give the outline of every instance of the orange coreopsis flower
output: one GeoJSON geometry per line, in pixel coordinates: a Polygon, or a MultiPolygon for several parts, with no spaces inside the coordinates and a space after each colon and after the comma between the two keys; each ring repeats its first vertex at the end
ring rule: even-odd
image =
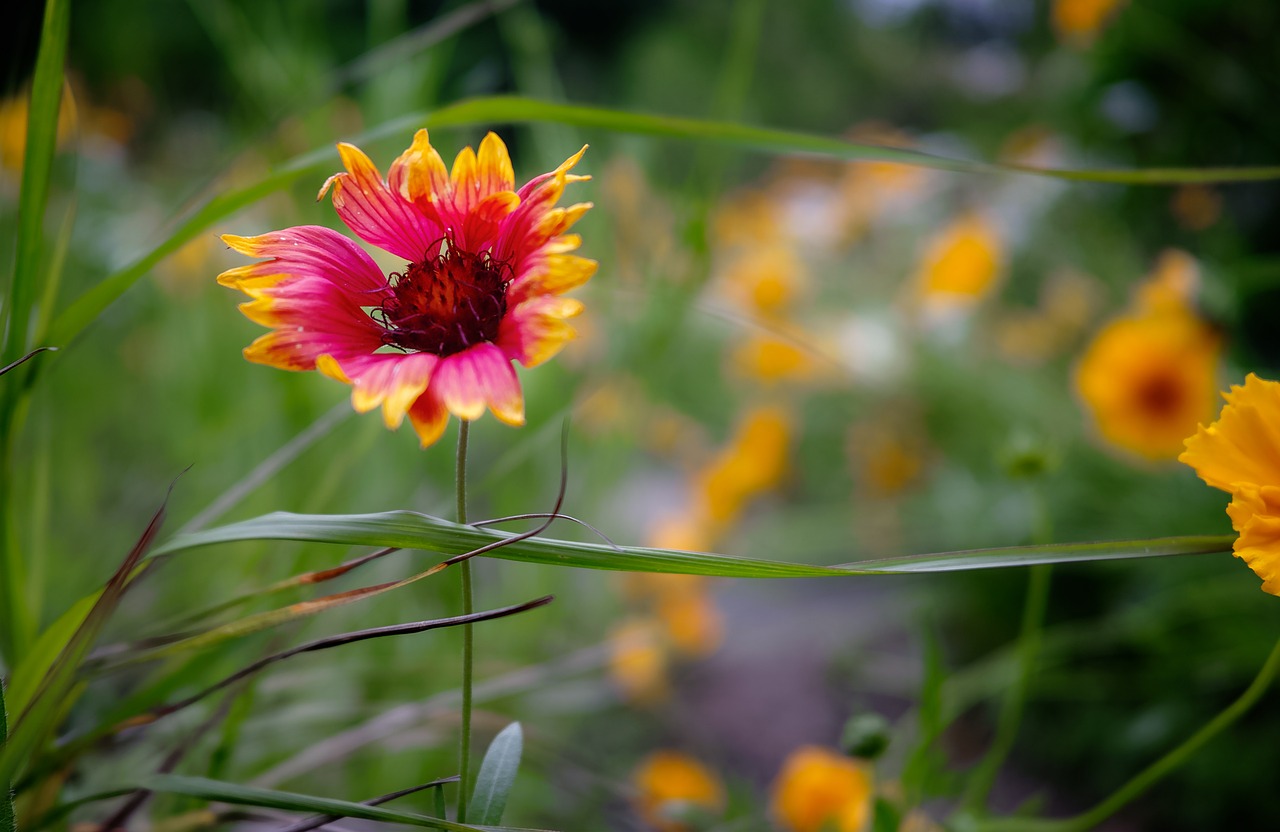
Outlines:
{"type": "Polygon", "coordinates": [[[723,808],[725,800],[724,789],[716,775],[696,759],[677,751],[663,750],[649,755],[632,774],[632,781],[637,791],[636,804],[641,815],[648,823],[665,832],[678,832],[688,827],[671,817],[680,807],[692,807],[711,812],[719,812],[723,808]]]}
{"type": "Polygon", "coordinates": [[[870,818],[873,799],[872,779],[865,766],[834,751],[815,746],[806,746],[796,750],[787,758],[773,786],[772,812],[779,824],[788,832],[820,832],[825,829],[837,832],[861,832],[870,818]]]}
{"type": "Polygon", "coordinates": [[[931,239],[920,262],[916,282],[916,290],[926,309],[945,308],[967,308],[977,303],[995,287],[1003,266],[1003,247],[997,231],[990,221],[978,213],[969,213],[958,218],[931,239]]]}
{"type": "Polygon", "coordinates": [[[381,407],[386,426],[396,429],[407,415],[425,448],[441,437],[451,413],[465,420],[478,419],[487,408],[508,425],[524,424],[523,395],[512,362],[532,367],[552,357],[576,334],[565,320],[581,312],[582,304],[561,294],[586,283],[598,264],[574,254],[581,238],[565,232],[592,206],[588,203],[556,207],[567,184],[588,178],[570,174],[583,151],[517,190],[506,145],[490,132],[476,151],[464,147],[449,171],[422,129],[410,147],[393,162],[385,179],[363,151],[345,142],[338,146],[346,171],[335,174],[321,187],[320,196],[332,191],[335,210],[355,235],[405,261],[404,269],[386,276],[363,249],[341,234],[320,226],[302,226],[253,237],[223,236],[232,250],[266,260],[223,272],[218,282],[243,291],[253,299],[240,308],[249,319],[273,329],[244,350],[248,360],[296,371],[316,369],[353,387],[352,404],[361,413],[381,407]]]}
{"type": "Polygon", "coordinates": [[[1151,459],[1174,458],[1182,449],[1182,439],[1212,415],[1217,389],[1216,375],[1220,348],[1219,336],[1190,308],[1189,297],[1194,290],[1194,275],[1182,258],[1170,255],[1163,258],[1155,273],[1137,292],[1133,312],[1107,323],[1087,348],[1077,368],[1075,379],[1079,395],[1092,415],[1103,438],[1125,450],[1151,459]]]}
{"type": "Polygon", "coordinates": [[[1244,560],[1263,581],[1263,591],[1280,596],[1280,384],[1249,373],[1243,386],[1234,386],[1224,396],[1226,403],[1218,419],[1207,427],[1200,425],[1195,435],[1187,439],[1179,460],[1192,467],[1205,482],[1230,494],[1232,499],[1227,511],[1238,537],[1233,547],[1235,555],[1244,560]]]}

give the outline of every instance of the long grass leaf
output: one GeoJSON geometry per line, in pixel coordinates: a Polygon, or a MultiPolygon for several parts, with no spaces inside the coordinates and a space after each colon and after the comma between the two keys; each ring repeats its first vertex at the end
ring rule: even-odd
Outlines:
{"type": "MultiPolygon", "coordinates": [[[[1231,536],[1192,536],[1141,540],[1008,547],[894,557],[826,566],[737,557],[730,555],[546,539],[524,539],[486,554],[492,557],[536,563],[618,571],[663,572],[729,577],[771,578],[942,572],[1055,563],[1082,562],[1229,552],[1232,546],[1231,536]]],[[[449,555],[509,540],[516,535],[489,529],[481,529],[414,512],[396,511],[383,513],[350,515],[307,515],[279,512],[228,525],[176,537],[156,549],[157,557],[216,544],[252,540],[285,540],[422,549],[449,555]]]]}
{"type": "MultiPolygon", "coordinates": [[[[7,779],[2,779],[0,783],[0,832],[16,832],[16,818],[13,804],[11,782],[7,779]]],[[[6,699],[3,680],[0,680],[0,740],[7,741],[8,735],[6,699]]]]}
{"type": "Polygon", "coordinates": [[[135,545],[106,584],[85,618],[48,670],[23,712],[19,714],[5,744],[0,749],[0,782],[13,783],[16,775],[28,765],[31,757],[40,747],[83,686],[77,684],[76,673],[105,623],[117,607],[139,566],[145,567],[143,559],[159,531],[165,515],[166,497],[135,545]]]}
{"type": "Polygon", "coordinates": [[[207,800],[300,812],[315,813],[447,830],[451,832],[472,832],[477,829],[492,830],[506,830],[512,828],[471,826],[424,815],[372,806],[360,803],[250,787],[201,778],[166,775],[158,775],[147,779],[140,785],[152,791],[186,795],[207,800]]]}
{"type": "Polygon", "coordinates": [[[31,310],[40,280],[40,263],[43,251],[43,226],[57,141],[57,129],[64,84],[64,67],[70,24],[70,0],[48,0],[45,9],[29,107],[17,224],[18,234],[15,267],[7,304],[8,324],[3,354],[6,364],[26,352],[31,310]]]}

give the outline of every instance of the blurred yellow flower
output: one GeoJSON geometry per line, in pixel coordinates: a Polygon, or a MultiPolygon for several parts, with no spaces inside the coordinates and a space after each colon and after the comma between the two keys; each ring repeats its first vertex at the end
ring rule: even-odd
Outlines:
{"type": "Polygon", "coordinates": [[[610,650],[609,673],[611,680],[625,699],[638,705],[650,705],[666,697],[669,691],[667,655],[657,628],[652,621],[637,618],[621,623],[611,634],[609,640],[610,650]]]}
{"type": "Polygon", "coordinates": [[[861,832],[870,818],[873,800],[872,778],[865,766],[834,751],[815,746],[805,746],[794,751],[785,761],[772,789],[772,813],[779,824],[789,832],[820,832],[825,829],[837,832],[861,832]]]}
{"type": "Polygon", "coordinates": [[[1052,20],[1055,29],[1062,40],[1082,45],[1091,42],[1104,25],[1123,4],[1124,0],[1054,0],[1052,11],[1052,20]]]}
{"type": "Polygon", "coordinates": [[[715,524],[727,524],[736,519],[749,501],[778,484],[786,471],[792,419],[782,407],[764,406],[749,411],[731,441],[698,477],[698,487],[709,518],[715,524]]]}
{"type": "MultiPolygon", "coordinates": [[[[692,589],[663,592],[656,599],[655,611],[674,650],[685,656],[695,658],[707,656],[718,648],[723,638],[723,620],[715,603],[699,582],[693,582],[692,589]]],[[[700,576],[677,576],[683,578],[696,578],[700,576]]]]}
{"type": "Polygon", "coordinates": [[[1105,325],[1086,349],[1075,371],[1075,387],[1104,439],[1125,450],[1150,459],[1174,458],[1182,449],[1182,438],[1194,431],[1196,425],[1212,416],[1217,390],[1216,374],[1221,342],[1216,332],[1195,314],[1185,294],[1193,285],[1181,256],[1164,260],[1151,278],[1137,292],[1134,311],[1105,325]]]}
{"type": "Polygon", "coordinates": [[[1003,254],[1000,238],[991,222],[978,213],[971,212],[961,216],[939,232],[928,242],[917,272],[916,289],[926,308],[933,307],[967,308],[977,303],[993,289],[1001,273],[1003,254]]]}
{"type": "Polygon", "coordinates": [[[770,335],[753,335],[739,345],[732,354],[732,363],[738,372],[767,384],[790,380],[804,380],[812,377],[816,370],[814,358],[809,352],[792,342],[770,335]]]}
{"type": "MultiPolygon", "coordinates": [[[[7,97],[0,102],[0,165],[7,169],[16,171],[22,168],[25,151],[29,104],[29,93],[7,97]]],[[[74,99],[68,88],[64,88],[60,103],[56,136],[59,147],[65,142],[76,126],[76,111],[74,99]]]]}
{"type": "Polygon", "coordinates": [[[731,261],[723,276],[728,293],[747,309],[768,318],[774,318],[794,303],[803,290],[806,279],[804,265],[791,246],[779,244],[759,244],[743,250],[731,261]]]}
{"type": "Polygon", "coordinates": [[[660,750],[646,757],[632,774],[632,781],[636,791],[636,806],[644,821],[663,832],[681,832],[689,827],[674,817],[681,807],[694,807],[713,813],[722,812],[725,802],[724,789],[716,775],[697,760],[688,755],[672,750],[660,750]]]}
{"type": "Polygon", "coordinates": [[[995,323],[993,331],[997,348],[1008,362],[1024,366],[1042,363],[1066,350],[1092,320],[1101,303],[1102,291],[1097,279],[1070,269],[1053,273],[1041,288],[1039,305],[1035,309],[1006,311],[995,323]]]}
{"type": "MultiPolygon", "coordinates": [[[[929,177],[929,171],[921,167],[888,162],[860,162],[847,165],[839,184],[841,220],[846,241],[855,241],[866,229],[871,222],[888,210],[908,203],[921,192],[929,177]]],[[[886,147],[911,147],[911,137],[893,126],[880,122],[867,122],[853,128],[848,135],[854,141],[886,147]]]]}
{"type": "Polygon", "coordinates": [[[778,241],[782,236],[782,228],[774,200],[761,190],[745,189],[734,194],[718,209],[712,221],[712,232],[717,243],[724,246],[744,245],[750,247],[758,246],[762,243],[778,241]]]}
{"type": "Polygon", "coordinates": [[[1280,596],[1280,384],[1249,373],[1243,386],[1232,386],[1218,420],[1206,427],[1202,425],[1185,443],[1186,450],[1178,458],[1191,467],[1208,484],[1232,495],[1227,512],[1238,535],[1233,551],[1263,580],[1263,591],[1280,596]]]}

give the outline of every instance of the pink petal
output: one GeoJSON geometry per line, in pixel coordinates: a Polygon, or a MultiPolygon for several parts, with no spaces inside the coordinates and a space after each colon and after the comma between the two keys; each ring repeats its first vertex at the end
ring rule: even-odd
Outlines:
{"type": "Polygon", "coordinates": [[[347,172],[333,175],[320,191],[321,197],[332,185],[335,210],[352,231],[366,241],[411,262],[420,262],[433,242],[441,239],[442,231],[398,192],[391,190],[369,158],[353,145],[342,143],[338,145],[347,172]]]}
{"type": "Polygon", "coordinates": [[[374,292],[387,289],[386,277],[365,251],[350,239],[331,229],[318,226],[299,226],[252,237],[223,235],[222,240],[232,249],[248,256],[271,259],[227,270],[218,277],[222,285],[244,289],[276,282],[272,277],[320,277],[354,293],[374,292]]]}
{"type": "Polygon", "coordinates": [[[497,418],[509,424],[520,425],[524,423],[523,400],[519,382],[510,361],[495,344],[483,343],[442,359],[431,382],[431,389],[442,401],[447,409],[462,419],[473,420],[482,416],[486,403],[497,418]]]}

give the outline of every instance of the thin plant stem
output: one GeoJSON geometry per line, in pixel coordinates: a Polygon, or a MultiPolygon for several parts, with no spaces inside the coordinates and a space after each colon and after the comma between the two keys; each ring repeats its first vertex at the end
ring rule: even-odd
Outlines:
{"type": "Polygon", "coordinates": [[[1092,829],[1107,819],[1187,761],[1207,743],[1238,720],[1254,706],[1271,685],[1280,670],[1280,640],[1278,640],[1255,678],[1241,695],[1189,738],[1131,779],[1091,810],[1071,818],[1048,820],[1017,819],[1011,818],[981,821],[973,828],[978,832],[1082,832],[1092,829]]]}
{"type": "MultiPolygon", "coordinates": [[[[460,718],[459,787],[457,806],[457,822],[466,823],[470,760],[474,640],[473,625],[468,623],[462,626],[463,652],[462,661],[461,711],[460,718]]],[[[466,502],[466,469],[469,429],[469,422],[462,418],[459,429],[456,462],[456,519],[461,524],[467,523],[466,502]]],[[[472,614],[474,602],[473,596],[471,564],[469,559],[460,563],[462,610],[464,616],[472,614]]]]}
{"type": "MultiPolygon", "coordinates": [[[[1052,565],[1045,564],[1030,567],[1019,638],[1015,657],[1017,674],[1012,687],[1002,702],[991,747],[971,775],[962,799],[962,807],[970,813],[985,813],[990,794],[1001,767],[1012,751],[1020,725],[1035,664],[1040,652],[1051,581],[1052,565]]],[[[1031,489],[1033,513],[1033,542],[1044,545],[1052,539],[1052,518],[1048,502],[1039,483],[1033,483],[1031,489]]]]}
{"type": "Polygon", "coordinates": [[[1011,688],[1002,703],[991,748],[971,776],[963,801],[964,807],[972,812],[984,812],[986,803],[999,771],[1013,747],[1024,711],[1032,673],[1043,641],[1043,625],[1048,601],[1052,566],[1045,564],[1031,567],[1017,651],[1017,675],[1011,688]]]}

